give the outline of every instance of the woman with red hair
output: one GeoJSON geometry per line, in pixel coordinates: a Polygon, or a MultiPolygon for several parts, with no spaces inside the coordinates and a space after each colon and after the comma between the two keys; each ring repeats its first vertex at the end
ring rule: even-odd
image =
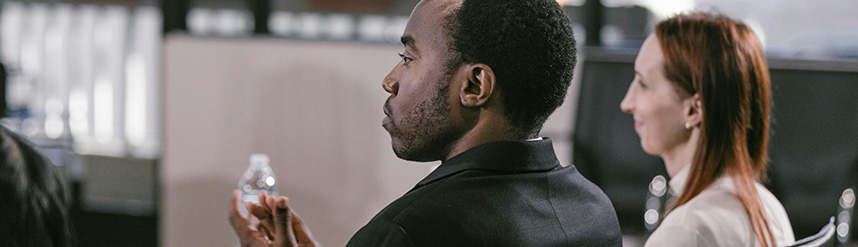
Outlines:
{"type": "Polygon", "coordinates": [[[747,26],[723,16],[703,13],[691,13],[678,15],[658,23],[654,33],[646,39],[635,62],[635,76],[621,104],[621,110],[634,116],[636,133],[640,136],[642,149],[649,154],[661,157],[671,178],[671,191],[676,196],[663,221],[647,241],[646,246],[780,246],[794,243],[794,236],[786,213],[780,202],[760,183],[766,169],[771,97],[769,73],[759,39],[747,26]]]}

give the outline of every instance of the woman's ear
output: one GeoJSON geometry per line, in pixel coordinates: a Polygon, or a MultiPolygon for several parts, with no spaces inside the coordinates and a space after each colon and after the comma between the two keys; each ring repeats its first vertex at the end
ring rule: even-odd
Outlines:
{"type": "Polygon", "coordinates": [[[687,114],[686,119],[686,123],[689,127],[686,128],[699,126],[703,120],[703,114],[702,101],[701,97],[699,93],[695,93],[695,94],[687,98],[685,104],[686,104],[687,114]]]}
{"type": "Polygon", "coordinates": [[[465,71],[466,75],[466,80],[459,89],[460,100],[462,105],[466,107],[482,107],[488,102],[496,86],[496,79],[493,70],[486,64],[477,63],[475,64],[466,65],[465,71]]]}

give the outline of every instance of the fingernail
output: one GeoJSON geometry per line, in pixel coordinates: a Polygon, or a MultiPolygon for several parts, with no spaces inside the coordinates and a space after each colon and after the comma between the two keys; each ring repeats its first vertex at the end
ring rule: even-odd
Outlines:
{"type": "Polygon", "coordinates": [[[277,205],[280,208],[286,208],[287,206],[287,202],[284,198],[283,200],[278,200],[277,205]]]}

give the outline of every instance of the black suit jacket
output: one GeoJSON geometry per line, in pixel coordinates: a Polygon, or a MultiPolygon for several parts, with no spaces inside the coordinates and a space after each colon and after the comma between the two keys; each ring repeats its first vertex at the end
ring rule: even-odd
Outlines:
{"type": "Polygon", "coordinates": [[[596,186],[587,180],[572,166],[562,167],[556,157],[550,140],[546,139],[540,141],[514,142],[497,142],[480,145],[458,155],[443,163],[407,193],[387,206],[353,236],[347,246],[585,246],[622,246],[621,235],[616,214],[607,196],[596,186]]]}

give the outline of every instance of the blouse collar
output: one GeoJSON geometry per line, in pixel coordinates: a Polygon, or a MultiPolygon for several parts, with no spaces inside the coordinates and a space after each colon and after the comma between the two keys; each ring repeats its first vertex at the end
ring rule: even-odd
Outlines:
{"type": "MultiPolygon", "coordinates": [[[[691,165],[687,165],[679,171],[675,176],[671,177],[669,184],[671,193],[675,196],[678,196],[682,194],[688,182],[690,174],[691,165]]],[[[735,194],[734,184],[733,186],[732,177],[722,174],[708,186],[715,188],[722,188],[735,194]]]]}
{"type": "Polygon", "coordinates": [[[691,165],[690,164],[682,168],[678,173],[671,177],[669,184],[671,192],[676,196],[681,195],[684,189],[688,179],[691,165]]]}

